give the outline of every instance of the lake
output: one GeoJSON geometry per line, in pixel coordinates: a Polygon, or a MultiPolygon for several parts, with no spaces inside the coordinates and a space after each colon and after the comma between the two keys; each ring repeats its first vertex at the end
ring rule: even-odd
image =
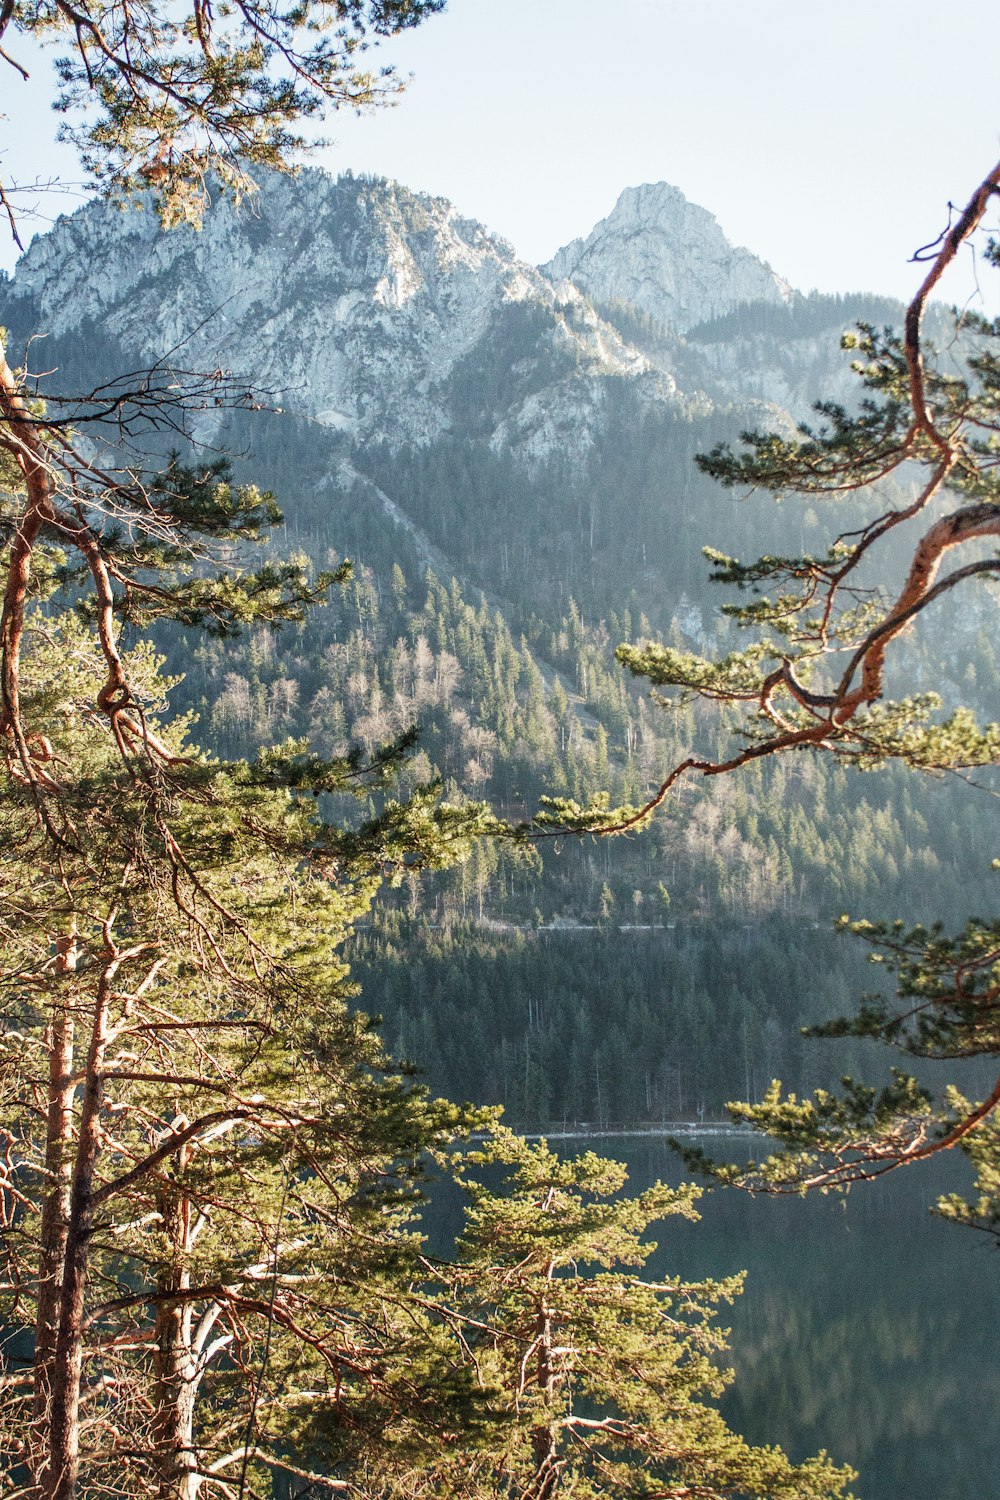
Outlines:
{"type": "MultiPolygon", "coordinates": [[[[650,1269],[658,1275],[665,1268],[693,1277],[748,1271],[746,1290],[732,1310],[732,1360],[738,1378],[722,1407],[728,1422],[753,1442],[779,1442],[797,1461],[820,1448],[860,1470],[857,1493],[867,1500],[1000,1500],[1000,1256],[986,1236],[936,1220],[927,1210],[938,1193],[958,1185],[961,1163],[949,1161],[897,1172],[883,1182],[853,1191],[848,1197],[755,1198],[729,1190],[705,1194],[700,1225],[666,1222],[650,1269]]],[[[595,1149],[629,1163],[631,1189],[640,1190],[655,1180],[680,1181],[683,1171],[665,1143],[647,1138],[588,1142],[595,1149]]],[[[747,1144],[729,1137],[704,1147],[737,1160],[747,1144]]]]}

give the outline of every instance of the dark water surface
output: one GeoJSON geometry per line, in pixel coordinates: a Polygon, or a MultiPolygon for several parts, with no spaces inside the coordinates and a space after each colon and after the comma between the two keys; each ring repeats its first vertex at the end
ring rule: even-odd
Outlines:
{"type": "MultiPolygon", "coordinates": [[[[724,1404],[727,1421],[751,1440],[779,1442],[798,1460],[822,1447],[861,1472],[855,1491],[865,1500],[1000,1500],[1000,1255],[985,1236],[934,1219],[927,1210],[939,1192],[965,1185],[956,1161],[904,1170],[842,1199],[826,1197],[752,1199],[732,1191],[705,1194],[700,1225],[664,1224],[654,1266],[694,1277],[748,1270],[746,1290],[732,1310],[732,1361],[738,1377],[724,1404]]],[[[657,1179],[680,1180],[677,1163],[662,1143],[632,1139],[593,1147],[629,1162],[631,1187],[638,1190],[657,1179]]],[[[706,1144],[706,1149],[739,1158],[740,1144],[729,1140],[706,1144]]]]}
{"type": "MultiPolygon", "coordinates": [[[[719,1277],[746,1269],[746,1292],[728,1312],[736,1380],[722,1407],[729,1424],[752,1441],[779,1443],[798,1461],[822,1448],[861,1472],[854,1490],[862,1500],[1000,1500],[1000,1255],[985,1236],[935,1220],[927,1210],[939,1192],[964,1187],[959,1161],[903,1170],[842,1200],[821,1197],[753,1199],[731,1190],[705,1194],[700,1224],[668,1221],[658,1228],[659,1247],[647,1269],[651,1276],[719,1277]]],[[[629,1164],[631,1190],[640,1191],[657,1179],[677,1183],[684,1173],[665,1143],[647,1136],[552,1142],[567,1155],[589,1148],[629,1164]]],[[[738,1160],[747,1144],[732,1139],[703,1141],[708,1152],[738,1160]]]]}

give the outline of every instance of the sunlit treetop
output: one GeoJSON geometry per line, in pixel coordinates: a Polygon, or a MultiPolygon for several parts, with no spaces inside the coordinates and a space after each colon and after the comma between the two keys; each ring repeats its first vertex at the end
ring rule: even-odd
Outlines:
{"type": "Polygon", "coordinates": [[[368,66],[371,44],[414,27],[443,8],[445,0],[300,0],[289,5],[263,0],[155,0],[137,7],[118,0],[2,0],[0,7],[0,62],[8,76],[2,92],[8,112],[17,105],[11,69],[27,78],[27,69],[18,56],[18,38],[29,37],[56,48],[61,92],[53,102],[65,119],[59,134],[79,147],[84,165],[102,189],[118,198],[151,187],[165,224],[200,221],[212,175],[238,194],[252,185],[247,166],[286,167],[305,144],[303,126],[342,106],[360,110],[390,99],[403,85],[392,66],[368,66]]]}

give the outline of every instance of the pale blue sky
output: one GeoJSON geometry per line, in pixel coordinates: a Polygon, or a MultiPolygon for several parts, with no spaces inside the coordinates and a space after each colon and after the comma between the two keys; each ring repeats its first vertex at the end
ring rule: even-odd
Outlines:
{"type": "MultiPolygon", "coordinates": [[[[920,278],[906,258],[944,226],[948,199],[962,204],[1000,152],[1000,14],[993,0],[837,0],[836,5],[779,0],[451,0],[447,12],[385,50],[414,80],[395,109],[364,118],[336,117],[328,128],[336,143],[319,157],[331,170],[377,171],[446,197],[505,237],[529,260],[542,260],[609,211],[623,186],[665,179],[714,213],[729,236],[764,257],[797,287],[830,290],[869,289],[907,296],[920,278]]],[[[3,169],[22,179],[51,170],[52,158],[44,148],[54,122],[43,105],[43,87],[24,87],[5,69],[0,76],[0,100],[10,123],[0,122],[3,169]]],[[[60,169],[76,174],[71,156],[60,169]]]]}

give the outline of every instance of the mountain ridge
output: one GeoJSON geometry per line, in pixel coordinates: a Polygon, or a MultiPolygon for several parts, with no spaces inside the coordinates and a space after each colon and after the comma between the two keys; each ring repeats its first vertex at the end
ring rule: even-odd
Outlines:
{"type": "MultiPolygon", "coordinates": [[[[41,394],[86,390],[119,371],[151,366],[225,371],[278,411],[234,429],[232,415],[210,403],[191,420],[192,439],[248,457],[239,470],[276,487],[288,512],[308,517],[309,534],[383,556],[408,533],[418,556],[442,558],[463,582],[535,612],[583,591],[598,612],[633,587],[651,618],[668,624],[674,613],[664,589],[691,596],[701,543],[723,541],[703,504],[713,489],[698,473],[694,457],[741,428],[786,425],[821,395],[850,396],[849,365],[831,356],[825,327],[842,328],[841,309],[794,296],[754,256],[730,248],[713,217],[664,184],[625,191],[618,213],[656,239],[659,268],[676,247],[676,224],[693,224],[698,234],[677,261],[682,271],[706,244],[711,252],[688,299],[688,316],[707,311],[699,290],[720,256],[733,262],[711,305],[729,310],[679,336],[633,304],[603,305],[564,277],[556,283],[451,204],[382,179],[309,170],[294,178],[264,173],[256,200],[239,208],[216,195],[201,230],[162,231],[148,207],[125,212],[94,201],[32,244],[12,281],[0,283],[0,316],[24,347],[40,331],[50,336],[35,358],[57,372],[40,383],[41,394]],[[371,482],[359,502],[351,471],[371,482]],[[745,300],[763,284],[772,301],[745,300]]],[[[599,224],[604,257],[613,243],[599,224]]]]}
{"type": "MultiPolygon", "coordinates": [[[[88,320],[98,322],[135,358],[151,364],[167,357],[201,368],[231,368],[236,378],[277,393],[285,406],[358,440],[427,443],[449,427],[450,382],[457,368],[513,307],[533,307],[542,312],[560,381],[570,369],[583,381],[619,376],[647,381],[654,399],[670,399],[672,382],[592,311],[578,290],[554,285],[447,201],[416,194],[388,180],[329,176],[313,169],[294,179],[268,174],[253,205],[238,208],[225,200],[213,202],[200,233],[181,228],[164,235],[148,207],[122,213],[106,204],[92,203],[32,243],[7,288],[8,298],[34,298],[49,333],[63,335],[88,320]],[[84,280],[74,270],[81,262],[93,268],[84,280]]],[[[535,401],[525,413],[509,412],[501,442],[512,432],[525,446],[558,439],[561,419],[557,391],[544,402],[535,401]]]]}
{"type": "Polygon", "coordinates": [[[610,213],[586,235],[564,246],[540,268],[556,282],[568,280],[599,302],[625,302],[681,334],[746,302],[788,303],[792,287],[749,250],[731,244],[708,209],[692,203],[673,185],[661,181],[625,188],[610,213]]]}

